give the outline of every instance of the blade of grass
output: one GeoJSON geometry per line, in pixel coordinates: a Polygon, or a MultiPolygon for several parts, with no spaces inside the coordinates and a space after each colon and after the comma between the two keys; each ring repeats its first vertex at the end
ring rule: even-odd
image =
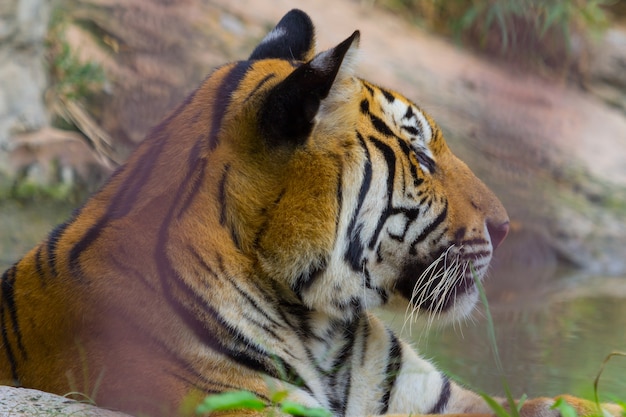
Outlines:
{"type": "Polygon", "coordinates": [[[564,400],[563,398],[558,398],[554,404],[552,405],[551,409],[558,410],[562,417],[579,417],[577,412],[575,408],[564,400]]]}
{"type": "Polygon", "coordinates": [[[245,410],[264,410],[267,406],[264,401],[249,391],[234,391],[232,392],[227,392],[206,397],[202,403],[196,408],[196,414],[202,415],[216,411],[245,410]]]}
{"type": "MultiPolygon", "coordinates": [[[[481,300],[485,308],[485,312],[487,323],[488,338],[492,349],[497,369],[501,376],[503,389],[504,389],[510,410],[510,417],[520,417],[518,408],[512,396],[510,389],[506,380],[497,345],[495,333],[495,328],[484,288],[474,269],[472,264],[470,264],[470,269],[481,300]]],[[[498,410],[492,407],[497,414],[498,410]]],[[[487,401],[490,406],[491,406],[491,402],[487,401]]],[[[484,394],[482,398],[486,398],[484,394]]],[[[492,402],[496,402],[492,398],[492,402]]],[[[495,404],[502,408],[499,404],[495,404]]]]}
{"type": "Polygon", "coordinates": [[[604,370],[606,364],[614,357],[618,356],[622,357],[626,357],[626,352],[614,351],[607,355],[603,361],[596,377],[593,384],[594,390],[594,398],[596,406],[601,409],[599,400],[598,389],[599,381],[604,370]]]}
{"type": "Polygon", "coordinates": [[[289,401],[284,401],[281,405],[281,411],[282,411],[293,416],[314,417],[332,417],[332,413],[328,410],[322,408],[314,407],[316,408],[308,407],[289,401]]]}

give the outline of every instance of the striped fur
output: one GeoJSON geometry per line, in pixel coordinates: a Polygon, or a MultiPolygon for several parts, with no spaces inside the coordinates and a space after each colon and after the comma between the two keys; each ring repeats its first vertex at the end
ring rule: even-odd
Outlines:
{"type": "Polygon", "coordinates": [[[429,116],[403,96],[356,78],[353,71],[359,36],[358,31],[336,47],[315,55],[313,26],[305,13],[295,10],[287,14],[247,60],[220,67],[146,138],[133,155],[85,205],[3,275],[0,290],[0,376],[2,382],[59,393],[82,390],[103,406],[152,415],[173,415],[208,393],[247,389],[269,401],[273,391],[287,389],[291,400],[328,408],[337,416],[402,413],[488,412],[480,398],[449,380],[367,311],[377,306],[410,305],[415,314],[453,319],[467,315],[477,300],[470,269],[484,276],[494,249],[507,233],[509,219],[499,201],[446,146],[441,131],[429,116]]]}

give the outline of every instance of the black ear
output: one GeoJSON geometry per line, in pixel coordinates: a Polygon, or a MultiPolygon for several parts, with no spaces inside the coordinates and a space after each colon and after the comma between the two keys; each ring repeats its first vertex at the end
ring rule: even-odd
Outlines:
{"type": "Polygon", "coordinates": [[[313,121],[318,111],[321,102],[329,93],[347,52],[352,44],[359,39],[359,32],[355,31],[350,37],[335,47],[319,54],[312,60],[300,66],[268,93],[259,115],[259,120],[261,131],[269,145],[275,145],[288,144],[299,145],[305,142],[313,127],[313,121]]]}
{"type": "Polygon", "coordinates": [[[261,42],[252,53],[248,59],[253,60],[275,58],[303,61],[310,59],[314,53],[314,27],[312,22],[308,15],[302,11],[297,9],[293,9],[286,14],[279,22],[276,26],[261,42]]]}

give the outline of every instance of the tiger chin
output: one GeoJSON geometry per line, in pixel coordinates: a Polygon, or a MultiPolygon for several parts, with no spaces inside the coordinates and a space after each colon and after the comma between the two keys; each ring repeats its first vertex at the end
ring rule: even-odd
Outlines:
{"type": "MultiPolygon", "coordinates": [[[[192,414],[187,406],[205,395],[246,389],[270,403],[273,391],[287,390],[289,399],[311,407],[324,407],[338,417],[384,414],[492,413],[481,397],[453,382],[399,338],[368,310],[402,302],[419,313],[458,319],[471,311],[478,298],[474,278],[483,279],[494,250],[507,235],[509,220],[499,200],[448,148],[439,127],[423,110],[402,95],[355,77],[359,31],[331,49],[316,53],[313,23],[304,12],[292,9],[260,43],[247,60],[220,66],[175,110],[154,128],[122,167],[69,220],[52,231],[48,238],[3,274],[1,284],[0,380],[4,383],[62,394],[77,390],[89,395],[101,406],[149,416],[192,414]]],[[[526,400],[521,410],[523,416],[552,416],[552,399],[526,400]]],[[[589,411],[588,404],[571,398],[578,411],[589,411]]]]}

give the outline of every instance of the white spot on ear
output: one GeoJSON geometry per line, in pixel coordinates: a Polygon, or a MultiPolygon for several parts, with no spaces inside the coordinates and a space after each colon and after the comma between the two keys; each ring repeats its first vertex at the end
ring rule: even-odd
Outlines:
{"type": "Polygon", "coordinates": [[[279,38],[286,36],[286,31],[284,28],[280,27],[275,27],[272,31],[267,34],[261,42],[260,44],[264,44],[272,42],[279,38]]]}
{"type": "Polygon", "coordinates": [[[326,72],[332,64],[330,61],[331,56],[332,58],[331,50],[326,50],[316,55],[314,59],[310,62],[310,66],[314,69],[319,71],[326,72]]]}

